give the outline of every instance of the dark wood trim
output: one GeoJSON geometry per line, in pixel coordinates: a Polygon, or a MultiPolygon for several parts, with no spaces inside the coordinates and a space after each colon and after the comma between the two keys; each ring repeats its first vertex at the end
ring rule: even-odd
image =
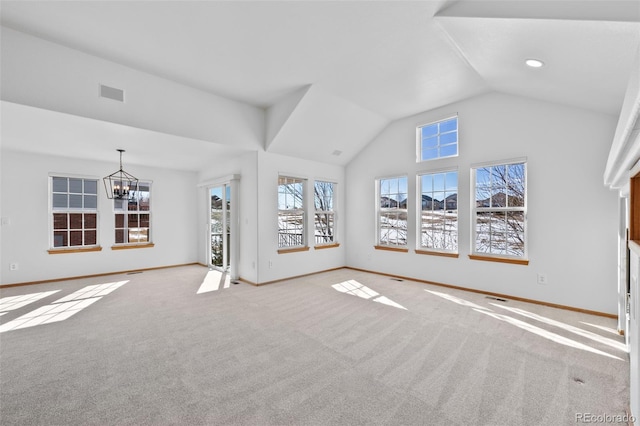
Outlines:
{"type": "Polygon", "coordinates": [[[528,259],[505,258],[507,257],[489,256],[477,255],[469,254],[469,258],[473,260],[487,261],[505,263],[521,265],[526,265],[530,264],[528,259]]]}
{"type": "Polygon", "coordinates": [[[56,282],[97,277],[106,276],[136,272],[156,270],[179,267],[186,266],[196,265],[200,266],[201,264],[197,262],[181,264],[144,268],[103,273],[69,277],[35,281],[9,284],[1,284],[0,289],[5,288],[21,286],[42,284],[56,282]]]}
{"type": "Polygon", "coordinates": [[[460,254],[456,253],[436,252],[437,251],[420,250],[416,249],[415,252],[416,254],[425,255],[439,256],[443,257],[458,258],[460,254]]]}
{"type": "Polygon", "coordinates": [[[156,245],[153,243],[149,243],[145,244],[133,244],[119,245],[115,245],[111,246],[111,250],[122,250],[133,249],[148,248],[152,248],[156,245]]]}
{"type": "Polygon", "coordinates": [[[530,299],[475,289],[458,286],[432,281],[397,275],[346,266],[345,269],[349,269],[362,272],[370,273],[413,281],[415,282],[434,285],[442,287],[465,291],[492,296],[540,305],[561,309],[593,315],[616,319],[619,317],[615,314],[611,314],[579,308],[530,299]]]}
{"type": "Polygon", "coordinates": [[[61,248],[49,249],[48,252],[50,254],[69,254],[73,253],[94,252],[101,251],[103,247],[99,246],[94,246],[96,247],[74,248],[70,249],[66,248],[61,248]]]}
{"type": "Polygon", "coordinates": [[[283,254],[297,252],[309,251],[311,249],[307,246],[303,247],[299,247],[283,249],[279,249],[277,250],[278,254],[283,254]]]}
{"type": "Polygon", "coordinates": [[[376,245],[373,247],[377,250],[381,250],[399,252],[408,253],[410,249],[406,248],[397,247],[385,246],[376,245]]]}
{"type": "Polygon", "coordinates": [[[336,248],[340,246],[340,244],[338,243],[334,243],[332,244],[322,245],[318,245],[314,246],[314,249],[317,250],[333,248],[336,248]]]}

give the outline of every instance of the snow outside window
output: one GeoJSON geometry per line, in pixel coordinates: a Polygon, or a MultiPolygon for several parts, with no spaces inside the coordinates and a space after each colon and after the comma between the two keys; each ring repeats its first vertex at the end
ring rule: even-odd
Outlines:
{"type": "Polygon", "coordinates": [[[458,249],[458,174],[456,170],[437,173],[432,173],[419,175],[420,192],[421,196],[419,202],[421,206],[419,223],[420,234],[419,241],[420,249],[456,253],[458,249]]]}
{"type": "Polygon", "coordinates": [[[526,162],[516,162],[481,166],[472,169],[473,192],[474,196],[473,211],[473,225],[472,252],[477,255],[493,255],[503,257],[526,258],[527,254],[526,235],[526,202],[527,198],[526,187],[526,162]]]}
{"type": "Polygon", "coordinates": [[[407,176],[401,177],[383,178],[378,180],[378,235],[377,242],[379,246],[405,247],[407,243],[407,176]]]}
{"type": "Polygon", "coordinates": [[[304,188],[306,183],[305,179],[282,176],[279,176],[278,181],[278,247],[283,248],[304,247],[306,243],[304,238],[305,232],[305,221],[304,188]]]}

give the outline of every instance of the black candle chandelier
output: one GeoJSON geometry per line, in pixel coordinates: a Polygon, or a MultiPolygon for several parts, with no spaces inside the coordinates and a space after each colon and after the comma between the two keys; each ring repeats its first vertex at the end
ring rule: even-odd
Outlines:
{"type": "Polygon", "coordinates": [[[110,199],[128,199],[132,192],[133,191],[137,191],[138,185],[138,179],[132,175],[123,170],[122,163],[122,153],[126,151],[123,149],[116,149],[120,154],[120,166],[119,170],[103,178],[104,183],[107,196],[110,199]]]}

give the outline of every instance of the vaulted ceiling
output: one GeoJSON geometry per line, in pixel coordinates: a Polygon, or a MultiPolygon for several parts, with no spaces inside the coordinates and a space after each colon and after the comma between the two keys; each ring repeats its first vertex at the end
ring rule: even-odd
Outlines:
{"type": "MultiPolygon", "coordinates": [[[[1,24],[6,31],[23,33],[202,92],[246,104],[262,112],[265,122],[258,147],[240,146],[232,138],[191,134],[153,124],[140,129],[130,123],[97,116],[81,118],[67,110],[33,102],[2,87],[3,143],[10,148],[47,152],[51,145],[42,142],[44,135],[57,141],[57,153],[68,151],[87,158],[104,155],[100,150],[69,146],[74,131],[93,132],[97,139],[123,138],[140,151],[156,145],[154,164],[190,169],[202,168],[203,151],[211,155],[233,155],[248,149],[264,149],[271,152],[345,165],[391,121],[491,91],[497,91],[617,115],[623,101],[632,66],[640,44],[640,3],[636,1],[547,1],[252,1],[117,1],[1,1],[1,24]],[[523,65],[526,58],[538,58],[546,65],[534,70],[523,65]],[[179,143],[183,160],[177,161],[169,147],[179,143]],[[35,119],[41,120],[42,126],[32,126],[35,119]],[[136,128],[124,132],[122,125],[136,128]],[[37,111],[19,104],[50,111],[37,111]]],[[[12,66],[3,56],[3,72],[12,66]]],[[[3,78],[3,86],[12,86],[12,80],[3,78]]]]}

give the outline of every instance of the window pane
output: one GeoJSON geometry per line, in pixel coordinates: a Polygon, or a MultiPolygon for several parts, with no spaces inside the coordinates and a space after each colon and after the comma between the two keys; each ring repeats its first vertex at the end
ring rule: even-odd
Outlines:
{"type": "Polygon", "coordinates": [[[447,134],[442,134],[440,137],[440,145],[448,145],[457,142],[457,133],[445,133],[447,134]]]}
{"type": "Polygon", "coordinates": [[[83,195],[71,194],[69,196],[69,208],[79,209],[83,207],[83,195]]]}
{"type": "Polygon", "coordinates": [[[129,214],[128,217],[128,225],[126,225],[130,228],[137,227],[139,226],[139,215],[137,214],[129,214]]]}
{"type": "Polygon", "coordinates": [[[314,201],[315,209],[318,210],[329,211],[333,209],[333,183],[327,182],[316,181],[314,185],[314,201]]]}
{"type": "Polygon", "coordinates": [[[125,215],[123,214],[116,214],[115,217],[115,227],[118,228],[123,228],[124,226],[124,221],[125,215]]]}
{"type": "Polygon", "coordinates": [[[302,213],[298,214],[294,213],[280,213],[278,216],[279,227],[278,236],[278,247],[289,247],[302,246],[304,243],[303,233],[304,227],[304,216],[302,213]]]}
{"type": "Polygon", "coordinates": [[[422,139],[422,144],[423,150],[431,148],[437,147],[438,143],[438,138],[439,137],[435,136],[434,137],[430,137],[422,139]]]}
{"type": "Polygon", "coordinates": [[[95,214],[85,214],[84,217],[84,228],[87,229],[93,229],[97,228],[97,215],[95,214]]]}
{"type": "Polygon", "coordinates": [[[140,226],[148,228],[149,226],[149,214],[141,214],[139,215],[140,219],[140,226]]]}
{"type": "Polygon", "coordinates": [[[72,193],[78,194],[82,194],[83,190],[83,180],[81,179],[70,178],[69,181],[69,192],[72,193]]]}
{"type": "Polygon", "coordinates": [[[433,159],[438,158],[438,152],[437,148],[435,149],[428,149],[422,150],[422,155],[421,159],[424,160],[429,160],[433,159]]]}
{"type": "Polygon", "coordinates": [[[421,134],[423,138],[429,136],[436,135],[438,132],[438,125],[439,124],[435,123],[434,124],[428,125],[421,128],[421,134]]]}
{"type": "Polygon", "coordinates": [[[440,133],[443,133],[453,131],[457,129],[457,118],[453,118],[442,122],[440,124],[440,133]]]}
{"type": "Polygon", "coordinates": [[[334,240],[334,215],[326,213],[324,214],[315,214],[315,244],[321,244],[332,243],[334,240]]]}
{"type": "Polygon", "coordinates": [[[458,181],[458,173],[456,172],[447,172],[445,176],[445,189],[449,191],[453,190],[457,191],[458,181]]]}
{"type": "Polygon", "coordinates": [[[86,179],[88,180],[84,180],[84,193],[87,194],[97,194],[97,180],[92,180],[86,179]]]}
{"type": "Polygon", "coordinates": [[[68,208],[68,195],[66,194],[53,194],[52,202],[52,206],[54,209],[57,208],[68,208]]]}
{"type": "Polygon", "coordinates": [[[97,196],[93,195],[84,195],[84,208],[87,209],[96,209],[97,207],[97,196]]]}
{"type": "Polygon", "coordinates": [[[457,155],[457,145],[445,145],[447,146],[442,146],[440,149],[440,157],[446,157],[453,156],[457,155]]]}
{"type": "Polygon", "coordinates": [[[70,242],[69,246],[79,246],[83,245],[83,232],[81,231],[71,231],[69,232],[70,236],[69,241],[70,242]]]}
{"type": "Polygon", "coordinates": [[[97,234],[96,230],[87,230],[89,231],[84,231],[84,244],[87,245],[96,245],[97,243],[97,234]]]}
{"type": "Polygon", "coordinates": [[[82,229],[83,225],[82,214],[70,214],[69,217],[69,228],[72,229],[82,229]]]}
{"type": "Polygon", "coordinates": [[[53,192],[68,192],[68,180],[67,178],[57,177],[53,177],[52,180],[52,188],[53,192]]]}
{"type": "Polygon", "coordinates": [[[125,243],[124,238],[124,230],[122,229],[116,229],[115,232],[115,243],[125,243]]]}
{"type": "Polygon", "coordinates": [[[54,239],[53,243],[54,247],[64,247],[68,246],[67,231],[54,231],[54,239]]]}
{"type": "Polygon", "coordinates": [[[54,229],[68,229],[67,218],[68,217],[67,213],[54,213],[53,216],[53,225],[54,229]]]}

